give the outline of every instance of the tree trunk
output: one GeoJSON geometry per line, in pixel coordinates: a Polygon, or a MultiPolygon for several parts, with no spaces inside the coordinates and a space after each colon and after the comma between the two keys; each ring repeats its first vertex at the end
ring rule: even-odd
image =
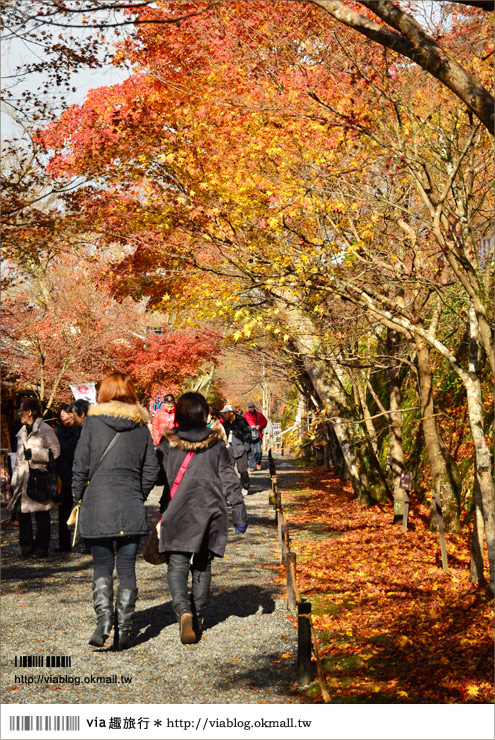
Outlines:
{"type": "Polygon", "coordinates": [[[378,441],[376,432],[366,400],[366,393],[358,378],[357,379],[353,373],[352,378],[353,384],[356,389],[361,406],[365,425],[368,432],[374,453],[377,454],[378,450],[378,441]]]}
{"type": "Polygon", "coordinates": [[[327,428],[329,453],[336,473],[343,481],[345,477],[345,462],[340,445],[334,431],[333,425],[329,422],[326,423],[327,428]]]}
{"type": "Polygon", "coordinates": [[[389,357],[388,361],[389,365],[387,370],[389,390],[389,441],[391,460],[390,466],[392,478],[394,502],[394,521],[403,518],[404,506],[406,496],[405,491],[401,486],[400,479],[401,473],[404,469],[404,456],[402,434],[403,416],[401,412],[401,389],[399,367],[399,361],[397,357],[397,352],[401,337],[398,332],[387,329],[387,353],[389,357]]]}
{"type": "Polygon", "coordinates": [[[470,346],[469,369],[469,380],[465,383],[466,387],[470,426],[475,450],[475,473],[476,477],[475,490],[478,485],[481,503],[488,554],[490,573],[490,588],[495,594],[495,488],[492,473],[492,467],[491,456],[484,432],[483,403],[481,385],[478,367],[479,345],[479,328],[474,308],[470,307],[470,346]]]}
{"type": "Polygon", "coordinates": [[[341,449],[354,490],[359,501],[363,504],[386,503],[391,499],[389,488],[373,449],[367,432],[363,425],[356,423],[361,416],[343,386],[337,371],[328,357],[323,358],[319,357],[321,350],[317,338],[319,334],[311,318],[299,307],[291,304],[290,299],[280,291],[277,303],[293,336],[292,340],[306,372],[318,395],[332,415],[332,425],[341,449]]]}
{"type": "Polygon", "coordinates": [[[386,23],[397,31],[396,33],[386,26],[380,25],[355,10],[341,0],[310,0],[315,4],[320,6],[340,22],[350,27],[384,47],[389,48],[412,60],[453,92],[478,118],[486,127],[490,133],[494,134],[494,99],[477,78],[464,68],[427,34],[415,18],[407,13],[390,0],[360,0],[360,4],[370,9],[386,23]]]}
{"type": "Polygon", "coordinates": [[[433,488],[441,503],[445,532],[460,532],[460,524],[459,520],[460,512],[458,493],[456,489],[456,474],[451,470],[452,464],[446,458],[435,419],[434,410],[432,375],[428,348],[425,341],[415,333],[415,339],[417,354],[417,364],[419,381],[421,416],[426,449],[430,464],[433,481],[433,488]]]}
{"type": "Polygon", "coordinates": [[[474,508],[473,527],[471,543],[471,555],[470,572],[471,582],[475,584],[485,583],[483,563],[484,529],[482,499],[477,474],[475,474],[474,489],[474,508]]]}

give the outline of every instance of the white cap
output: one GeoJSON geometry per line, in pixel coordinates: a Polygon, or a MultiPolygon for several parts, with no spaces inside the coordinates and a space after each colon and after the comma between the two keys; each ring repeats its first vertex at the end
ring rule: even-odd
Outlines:
{"type": "Polygon", "coordinates": [[[226,404],[220,411],[220,413],[226,412],[228,411],[233,412],[233,408],[231,404],[226,404]]]}

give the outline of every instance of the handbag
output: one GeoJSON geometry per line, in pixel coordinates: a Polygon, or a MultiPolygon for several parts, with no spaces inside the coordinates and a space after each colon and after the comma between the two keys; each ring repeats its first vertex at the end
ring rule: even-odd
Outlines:
{"type": "MultiPolygon", "coordinates": [[[[71,526],[74,525],[74,529],[72,543],[72,547],[79,543],[82,539],[79,532],[79,516],[80,508],[85,491],[84,491],[81,497],[74,508],[72,510],[67,521],[67,526],[71,526]]],[[[86,491],[89,486],[97,470],[104,458],[114,445],[122,432],[117,432],[102,453],[93,470],[89,480],[87,482],[86,491]]]]}
{"type": "MultiPolygon", "coordinates": [[[[166,552],[159,552],[159,532],[161,525],[161,518],[153,528],[143,551],[143,559],[147,562],[154,565],[162,564],[166,562],[167,556],[166,552]]],[[[189,451],[186,456],[178,472],[175,480],[170,491],[170,499],[173,498],[177,490],[194,453],[193,451],[189,451]]]]}
{"type": "Polygon", "coordinates": [[[50,500],[53,500],[53,494],[54,486],[50,491],[50,483],[54,484],[54,471],[53,466],[54,458],[51,449],[47,452],[49,458],[46,469],[33,468],[28,460],[29,473],[26,490],[27,496],[38,503],[46,503],[50,500]]]}
{"type": "Polygon", "coordinates": [[[38,503],[46,503],[51,497],[48,491],[48,472],[45,470],[29,467],[29,474],[26,492],[27,496],[38,503]]]}
{"type": "Polygon", "coordinates": [[[153,528],[143,551],[143,559],[147,562],[154,565],[163,564],[166,560],[166,552],[159,552],[159,529],[161,525],[161,518],[153,528]]]}

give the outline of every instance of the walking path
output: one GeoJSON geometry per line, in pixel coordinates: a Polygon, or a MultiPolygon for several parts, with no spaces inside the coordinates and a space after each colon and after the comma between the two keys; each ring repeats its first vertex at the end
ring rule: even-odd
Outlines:
{"type": "MultiPolygon", "coordinates": [[[[147,564],[139,555],[136,568],[139,592],[134,628],[134,644],[130,650],[118,653],[111,650],[111,637],[103,649],[92,648],[86,643],[94,625],[91,586],[92,558],[81,550],[64,556],[52,552],[47,560],[20,560],[16,527],[6,527],[2,534],[3,563],[2,596],[2,703],[81,703],[224,704],[299,703],[305,700],[290,687],[296,678],[297,631],[288,618],[284,588],[275,582],[280,561],[277,531],[273,523],[273,509],[268,503],[270,480],[265,458],[262,471],[252,474],[254,494],[245,498],[250,523],[246,535],[236,536],[230,526],[226,556],[213,562],[212,594],[206,616],[206,629],[198,645],[181,645],[166,582],[166,567],[147,564]],[[45,667],[19,667],[20,656],[44,656],[45,667]],[[71,667],[46,667],[46,656],[69,656],[71,667]],[[52,684],[54,677],[66,679],[52,684]]],[[[302,480],[305,471],[291,469],[282,457],[276,463],[285,483],[302,480]]],[[[159,492],[156,488],[148,502],[150,525],[157,520],[159,492]]],[[[52,550],[56,544],[56,516],[53,515],[52,550]]]]}

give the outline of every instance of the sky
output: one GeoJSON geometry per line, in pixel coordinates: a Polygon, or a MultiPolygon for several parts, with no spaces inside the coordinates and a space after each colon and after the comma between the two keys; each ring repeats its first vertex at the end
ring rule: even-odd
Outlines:
{"type": "MultiPolygon", "coordinates": [[[[128,76],[128,72],[122,68],[117,68],[110,65],[106,65],[96,69],[87,69],[75,70],[71,79],[71,87],[75,88],[74,92],[57,89],[53,90],[52,103],[55,110],[62,110],[60,103],[63,94],[68,105],[82,103],[90,89],[105,86],[109,86],[123,81],[128,76]]],[[[39,58],[39,49],[26,43],[21,38],[15,38],[8,41],[2,40],[0,48],[2,83],[8,83],[7,79],[19,64],[33,63],[39,58]]],[[[1,120],[1,129],[2,139],[10,138],[19,128],[8,114],[2,109],[1,120]]],[[[436,5],[434,0],[418,0],[415,5],[419,20],[424,19],[424,12],[429,15],[436,5]]],[[[42,81],[41,74],[31,74],[21,83],[17,83],[34,92],[40,88],[42,81]]],[[[61,33],[80,34],[83,38],[86,30],[65,30],[54,27],[52,31],[54,39],[61,33]]],[[[112,41],[113,30],[108,28],[105,32],[107,40],[112,41]]],[[[126,33],[125,27],[121,32],[126,33]]]]}
{"type": "MultiPolygon", "coordinates": [[[[67,91],[63,88],[54,88],[51,96],[53,109],[62,111],[61,100],[63,95],[66,105],[79,104],[83,102],[90,89],[116,84],[123,81],[128,75],[128,71],[121,67],[117,68],[111,65],[105,65],[96,69],[83,68],[79,70],[75,69],[71,76],[70,87],[76,89],[67,91]]],[[[40,59],[40,49],[32,44],[27,44],[22,38],[10,38],[6,40],[2,37],[0,45],[2,87],[10,83],[9,77],[14,74],[17,67],[22,65],[34,63],[40,59]]],[[[8,113],[4,104],[1,113],[1,129],[2,139],[10,138],[14,134],[20,130],[17,124],[8,113]]],[[[43,82],[42,74],[36,73],[31,73],[22,80],[16,83],[15,93],[22,89],[34,92],[40,88],[43,82]]],[[[59,33],[78,35],[82,38],[92,32],[81,30],[62,31],[58,28],[52,29],[54,42],[59,33]]],[[[114,34],[112,29],[107,29],[104,33],[110,42],[114,34]]]]}

